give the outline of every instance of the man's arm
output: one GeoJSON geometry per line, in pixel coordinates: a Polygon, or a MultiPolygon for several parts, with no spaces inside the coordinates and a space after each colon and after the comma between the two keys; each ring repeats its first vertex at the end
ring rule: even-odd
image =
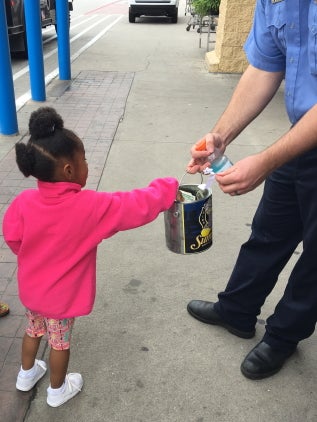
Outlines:
{"type": "Polygon", "coordinates": [[[206,151],[196,151],[196,144],[191,148],[192,159],[188,165],[187,170],[191,173],[202,171],[207,165],[207,157],[214,151],[215,146],[223,152],[228,144],[234,140],[246,126],[252,122],[263,110],[273,97],[279,87],[284,76],[284,72],[266,72],[249,65],[239,81],[237,86],[226,109],[211,131],[196,143],[200,143],[204,138],[206,141],[206,151]]]}
{"type": "Polygon", "coordinates": [[[249,65],[239,82],[225,111],[211,131],[219,134],[226,146],[239,135],[241,131],[247,127],[265,108],[277,91],[284,77],[284,72],[266,72],[249,65]]]}
{"type": "Polygon", "coordinates": [[[255,155],[244,158],[238,162],[228,170],[216,176],[219,185],[223,192],[235,195],[237,191],[240,195],[256,188],[272,171],[296,157],[314,148],[317,148],[317,103],[286,133],[273,144],[263,151],[255,155]]]}

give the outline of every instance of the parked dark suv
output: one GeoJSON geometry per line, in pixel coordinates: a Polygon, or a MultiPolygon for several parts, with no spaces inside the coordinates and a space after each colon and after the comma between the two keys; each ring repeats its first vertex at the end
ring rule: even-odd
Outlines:
{"type": "MultiPolygon", "coordinates": [[[[6,13],[10,48],[10,52],[20,52],[27,56],[27,43],[24,12],[24,0],[5,0],[6,13]]],[[[40,0],[41,15],[42,29],[50,25],[56,25],[56,15],[55,0],[40,0]]],[[[73,11],[73,0],[68,1],[69,11],[73,11]]]]}

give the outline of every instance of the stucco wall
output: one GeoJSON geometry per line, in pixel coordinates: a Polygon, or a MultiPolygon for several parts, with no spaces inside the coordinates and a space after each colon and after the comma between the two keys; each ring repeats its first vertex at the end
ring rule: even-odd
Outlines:
{"type": "Polygon", "coordinates": [[[206,53],[206,63],[209,72],[234,73],[242,73],[245,69],[247,65],[247,61],[243,50],[243,46],[252,24],[255,2],[255,0],[221,0],[219,17],[216,35],[215,49],[213,51],[206,53]]]}

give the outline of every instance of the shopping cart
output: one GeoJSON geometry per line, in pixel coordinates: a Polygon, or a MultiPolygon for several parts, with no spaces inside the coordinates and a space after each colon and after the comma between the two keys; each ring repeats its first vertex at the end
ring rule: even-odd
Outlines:
{"type": "Polygon", "coordinates": [[[191,15],[188,21],[186,29],[188,32],[191,28],[195,29],[196,26],[198,26],[197,31],[198,33],[203,32],[215,32],[217,23],[217,19],[218,15],[200,16],[202,15],[197,14],[192,4],[192,0],[186,0],[185,15],[188,13],[191,15]],[[202,28],[207,28],[207,31],[203,31],[205,30],[202,28]]]}
{"type": "Polygon", "coordinates": [[[192,0],[186,0],[185,16],[188,12],[190,15],[190,17],[187,24],[186,30],[188,31],[192,28],[195,29],[195,25],[196,26],[200,27],[201,21],[201,16],[197,15],[192,4],[192,0]]]}
{"type": "Polygon", "coordinates": [[[186,0],[185,11],[185,15],[186,17],[187,13],[191,14],[192,12],[192,0],[186,0]]]}

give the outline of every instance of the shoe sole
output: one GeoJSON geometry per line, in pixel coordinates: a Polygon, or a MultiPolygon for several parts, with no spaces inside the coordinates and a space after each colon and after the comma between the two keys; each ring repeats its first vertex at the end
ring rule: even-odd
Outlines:
{"type": "Polygon", "coordinates": [[[0,318],[5,316],[9,314],[10,310],[8,306],[6,304],[2,304],[1,306],[0,304],[0,318]]]}
{"type": "Polygon", "coordinates": [[[83,379],[81,384],[82,385],[75,388],[79,388],[77,391],[77,389],[67,396],[63,398],[63,400],[59,402],[51,402],[48,396],[47,399],[47,404],[52,407],[58,407],[64,404],[70,400],[81,392],[84,384],[83,379]]]}
{"type": "Polygon", "coordinates": [[[269,372],[262,374],[256,374],[250,373],[247,371],[241,366],[240,369],[243,375],[247,378],[253,380],[259,380],[267,378],[274,375],[282,369],[283,365],[278,368],[269,372]]]}
{"type": "Polygon", "coordinates": [[[224,328],[229,332],[234,335],[240,338],[246,339],[250,339],[254,337],[255,335],[255,330],[252,332],[243,332],[232,327],[224,322],[221,321],[217,322],[213,322],[209,320],[207,320],[199,316],[192,311],[188,305],[187,309],[190,315],[194,317],[196,319],[204,323],[212,325],[220,326],[224,328]]]}
{"type": "Polygon", "coordinates": [[[53,403],[48,400],[47,399],[47,404],[52,407],[58,407],[64,404],[74,397],[78,394],[80,393],[80,391],[76,391],[76,393],[66,398],[62,401],[57,403],[53,403]]]}
{"type": "Polygon", "coordinates": [[[0,319],[2,317],[4,317],[8,315],[10,311],[8,309],[7,311],[3,311],[0,315],[0,319]]]}
{"type": "Polygon", "coordinates": [[[16,389],[23,392],[27,392],[33,389],[38,382],[43,378],[46,373],[46,370],[34,383],[31,387],[28,388],[24,387],[20,387],[17,382],[16,385],[16,389]]]}
{"type": "Polygon", "coordinates": [[[294,353],[296,349],[293,351],[289,353],[291,354],[289,354],[281,365],[273,370],[270,371],[265,373],[259,374],[248,372],[248,371],[244,369],[243,364],[244,362],[241,363],[240,369],[243,375],[247,378],[253,380],[259,380],[267,378],[279,372],[283,367],[285,363],[294,353]]]}

